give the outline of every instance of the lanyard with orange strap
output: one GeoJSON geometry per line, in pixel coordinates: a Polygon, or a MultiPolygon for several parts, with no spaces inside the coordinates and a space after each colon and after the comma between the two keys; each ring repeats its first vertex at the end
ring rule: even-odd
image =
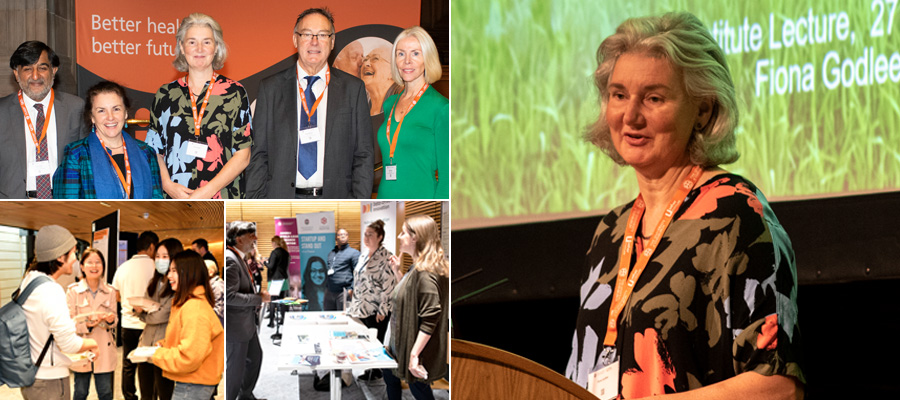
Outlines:
{"type": "Polygon", "coordinates": [[[674,215],[698,181],[704,169],[699,166],[694,166],[687,177],[672,198],[661,220],[657,225],[649,242],[638,256],[633,269],[630,268],[632,252],[634,247],[635,235],[646,206],[641,195],[638,196],[629,215],[623,243],[620,249],[619,266],[617,277],[609,314],[604,346],[615,346],[617,337],[617,328],[618,318],[626,305],[638,279],[655,251],[661,240],[674,215]]]}
{"type": "Polygon", "coordinates": [[[185,83],[188,87],[188,91],[190,95],[195,130],[194,131],[195,138],[199,138],[201,131],[202,123],[202,119],[207,107],[209,99],[215,85],[218,74],[213,73],[199,112],[198,112],[196,100],[194,95],[190,88],[187,74],[185,77],[185,83]]]}
{"type": "Polygon", "coordinates": [[[21,108],[26,120],[28,128],[36,149],[36,154],[40,152],[40,144],[46,136],[49,125],[50,125],[49,120],[52,112],[55,95],[54,89],[51,89],[50,94],[50,100],[48,108],[45,114],[45,122],[39,137],[38,137],[32,121],[24,101],[23,94],[21,90],[18,93],[18,98],[21,108]]]}
{"type": "Polygon", "coordinates": [[[413,107],[415,106],[429,86],[426,82],[418,92],[399,121],[392,140],[391,133],[391,126],[393,123],[393,114],[400,99],[398,98],[397,102],[394,103],[389,114],[386,126],[386,138],[390,146],[389,155],[389,165],[385,165],[385,179],[390,180],[397,180],[397,165],[394,164],[393,160],[398,140],[399,134],[406,116],[407,116],[413,107]]]}
{"type": "Polygon", "coordinates": [[[96,131],[96,134],[101,144],[104,148],[104,152],[108,157],[112,165],[116,172],[124,191],[124,198],[126,199],[130,198],[132,180],[130,164],[125,139],[123,136],[122,146],[124,157],[125,170],[125,175],[113,158],[111,150],[108,149],[100,133],[96,131]]]}
{"type": "Polygon", "coordinates": [[[675,214],[698,181],[703,172],[703,168],[695,165],[672,197],[661,220],[657,225],[649,241],[638,255],[633,270],[631,266],[631,258],[635,243],[635,235],[646,208],[643,198],[640,194],[634,203],[627,222],[624,239],[620,249],[619,265],[613,297],[611,302],[603,348],[597,363],[603,367],[591,373],[588,380],[588,390],[602,399],[614,398],[619,389],[618,383],[619,377],[618,357],[616,347],[618,320],[628,301],[640,276],[660,242],[667,228],[673,219],[675,214]]]}
{"type": "MultiPolygon", "coordinates": [[[[304,90],[300,84],[301,80],[299,74],[299,68],[296,72],[297,74],[298,88],[300,96],[300,102],[303,108],[307,115],[307,120],[308,124],[311,124],[311,118],[315,113],[321,101],[324,97],[324,89],[323,91],[323,95],[318,96],[310,110],[305,99],[305,95],[304,90]]],[[[325,90],[327,90],[330,80],[330,68],[326,66],[325,90]]]]}

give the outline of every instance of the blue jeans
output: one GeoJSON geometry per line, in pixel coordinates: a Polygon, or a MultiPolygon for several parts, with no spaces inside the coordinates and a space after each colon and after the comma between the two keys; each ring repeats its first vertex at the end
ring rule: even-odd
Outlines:
{"type": "Polygon", "coordinates": [[[180,382],[175,382],[172,398],[172,400],[206,400],[210,399],[216,386],[214,385],[205,385],[180,382]]]}
{"type": "MultiPolygon", "coordinates": [[[[391,369],[382,369],[387,393],[389,400],[400,400],[402,397],[402,391],[401,380],[393,374],[391,369]]],[[[418,400],[435,400],[431,386],[422,381],[417,381],[411,383],[408,382],[410,391],[414,398],[418,400]]]]}
{"type": "Polygon", "coordinates": [[[73,400],[82,400],[86,399],[89,393],[89,389],[92,375],[94,376],[95,389],[97,392],[99,400],[113,400],[113,372],[106,373],[74,372],[75,380],[73,400]]]}

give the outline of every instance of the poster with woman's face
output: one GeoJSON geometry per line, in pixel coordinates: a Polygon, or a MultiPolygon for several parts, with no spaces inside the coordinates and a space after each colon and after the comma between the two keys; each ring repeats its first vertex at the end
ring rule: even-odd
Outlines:
{"type": "Polygon", "coordinates": [[[382,105],[385,98],[394,93],[389,93],[393,83],[391,76],[391,54],[392,44],[385,39],[370,36],[357,39],[344,46],[335,58],[334,67],[342,70],[363,80],[371,105],[370,114],[375,115],[382,112],[382,105]]]}

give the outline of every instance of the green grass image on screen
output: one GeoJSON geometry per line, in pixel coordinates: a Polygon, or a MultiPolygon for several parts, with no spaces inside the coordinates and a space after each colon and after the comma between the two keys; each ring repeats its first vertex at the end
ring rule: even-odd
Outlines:
{"type": "MultiPolygon", "coordinates": [[[[476,226],[491,218],[608,210],[633,199],[638,192],[632,169],[617,166],[584,138],[585,129],[599,117],[598,93],[593,83],[597,47],[624,19],[679,10],[691,11],[710,29],[715,21],[727,20],[730,26],[742,25],[745,17],[762,28],[762,49],[726,56],[737,90],[741,122],[736,132],[741,159],[723,168],[749,178],[771,199],[778,199],[900,189],[900,84],[891,81],[830,89],[824,83],[836,80],[831,71],[847,59],[853,64],[868,51],[890,59],[900,48],[900,16],[896,1],[637,1],[625,2],[593,1],[453,0],[452,7],[452,195],[454,221],[477,221],[476,226]],[[833,34],[831,42],[770,50],[770,39],[785,44],[782,32],[784,21],[808,20],[810,9],[814,17],[835,23],[828,15],[844,12],[854,39],[838,40],[833,34]],[[769,94],[769,85],[779,69],[810,63],[815,86],[811,92],[800,92],[795,81],[789,94],[769,94]],[[768,59],[768,67],[759,68],[770,80],[761,82],[761,96],[756,96],[758,60],[768,59]],[[827,54],[833,50],[830,63],[823,66],[827,54]],[[883,36],[871,37],[879,27],[883,36]]],[[[783,74],[776,87],[788,87],[783,74]]]]}

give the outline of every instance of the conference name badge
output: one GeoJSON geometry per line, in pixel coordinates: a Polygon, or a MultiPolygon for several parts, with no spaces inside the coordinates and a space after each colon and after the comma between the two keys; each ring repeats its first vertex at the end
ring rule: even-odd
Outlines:
{"type": "Polygon", "coordinates": [[[389,166],[385,166],[385,179],[391,181],[395,181],[397,178],[397,166],[395,165],[387,165],[389,166]]]}
{"type": "Polygon", "coordinates": [[[618,395],[619,359],[597,371],[593,372],[589,375],[587,390],[596,396],[601,400],[609,400],[616,399],[618,395]]]}
{"type": "Polygon", "coordinates": [[[315,126],[300,130],[299,135],[300,140],[301,144],[306,144],[319,141],[320,139],[320,135],[319,130],[315,126]]]}
{"type": "Polygon", "coordinates": [[[52,173],[51,165],[49,161],[45,160],[46,161],[40,161],[32,163],[31,166],[32,171],[34,171],[35,176],[39,176],[48,175],[52,173]]]}
{"type": "Polygon", "coordinates": [[[187,155],[199,158],[205,158],[208,150],[208,144],[197,141],[189,140],[187,147],[187,155]]]}

